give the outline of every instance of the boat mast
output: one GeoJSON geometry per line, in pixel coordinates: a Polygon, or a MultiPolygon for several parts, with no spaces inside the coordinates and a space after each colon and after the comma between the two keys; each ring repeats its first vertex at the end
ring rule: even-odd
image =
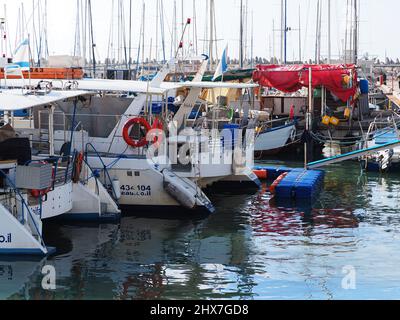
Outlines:
{"type": "Polygon", "coordinates": [[[252,32],[251,39],[251,68],[253,68],[254,64],[254,14],[252,10],[252,12],[251,29],[252,29],[251,34],[252,32]]]}
{"type": "Polygon", "coordinates": [[[145,12],[146,8],[144,0],[143,2],[142,20],[143,27],[142,25],[142,29],[142,64],[142,74],[144,73],[145,59],[145,12]]]}
{"type": "Polygon", "coordinates": [[[124,2],[121,0],[121,14],[123,23],[122,24],[123,41],[124,49],[124,60],[126,69],[129,69],[128,55],[128,51],[126,37],[126,28],[125,13],[125,9],[124,2]]]}
{"type": "Polygon", "coordinates": [[[80,25],[80,0],[76,0],[76,18],[75,37],[74,51],[73,55],[76,56],[80,56],[81,54],[81,39],[80,32],[81,34],[80,25]]]}
{"type": "Polygon", "coordinates": [[[318,0],[317,5],[317,10],[316,33],[315,52],[315,62],[316,64],[320,64],[320,40],[321,14],[320,16],[321,10],[321,4],[320,0],[318,0]]]}
{"type": "Polygon", "coordinates": [[[243,69],[243,0],[240,0],[240,36],[239,53],[239,59],[240,69],[243,69]]]}
{"type": "Polygon", "coordinates": [[[82,37],[82,41],[83,45],[82,48],[82,52],[84,60],[84,65],[86,68],[87,64],[87,37],[87,13],[88,9],[87,4],[87,0],[83,1],[84,0],[81,0],[81,6],[82,26],[82,30],[83,28],[82,37]]]}
{"type": "Polygon", "coordinates": [[[330,65],[332,61],[331,58],[331,0],[328,0],[328,35],[328,62],[330,65]]]}
{"type": "Polygon", "coordinates": [[[299,61],[301,64],[302,60],[302,46],[301,29],[301,7],[299,4],[299,32],[298,30],[299,34],[299,61]]]}
{"type": "Polygon", "coordinates": [[[287,0],[284,0],[284,64],[287,64],[287,34],[288,30],[287,23],[287,0]]]}
{"type": "Polygon", "coordinates": [[[47,60],[49,56],[48,39],[48,28],[47,30],[48,24],[48,15],[47,4],[47,0],[45,0],[45,8],[44,25],[45,29],[44,33],[45,35],[45,44],[44,42],[45,48],[45,56],[46,60],[47,60]]]}
{"type": "Polygon", "coordinates": [[[284,60],[284,0],[281,0],[281,25],[280,29],[281,37],[281,47],[280,51],[281,51],[280,63],[283,64],[284,60]]]}
{"type": "Polygon", "coordinates": [[[210,23],[209,46],[209,51],[210,65],[210,69],[212,70],[214,65],[213,48],[214,42],[214,23],[213,14],[214,0],[210,0],[210,13],[209,11],[210,19],[210,23]]]}
{"type": "Polygon", "coordinates": [[[174,0],[173,17],[173,42],[172,46],[173,50],[173,53],[171,51],[171,57],[174,52],[177,52],[177,7],[176,0],[174,0]]]}
{"type": "Polygon", "coordinates": [[[156,3],[156,32],[155,49],[155,58],[156,64],[158,61],[158,51],[159,33],[159,9],[160,5],[159,0],[157,0],[156,3]]]}
{"type": "Polygon", "coordinates": [[[92,9],[91,0],[88,0],[88,10],[90,34],[90,41],[92,49],[92,58],[93,74],[93,78],[97,77],[96,76],[96,65],[95,48],[96,46],[94,42],[94,35],[93,24],[92,9]]]}
{"type": "Polygon", "coordinates": [[[129,3],[129,59],[128,65],[129,75],[129,79],[131,79],[131,74],[132,56],[132,0],[130,0],[129,3]]]}
{"type": "Polygon", "coordinates": [[[272,55],[271,57],[273,61],[271,63],[275,64],[275,59],[276,57],[275,52],[276,54],[275,47],[275,22],[274,18],[272,24],[273,22],[272,38],[272,55]]]}
{"type": "Polygon", "coordinates": [[[162,41],[163,59],[163,64],[166,60],[165,41],[165,34],[164,17],[164,9],[163,0],[160,0],[160,17],[161,35],[162,41]]]}
{"type": "Polygon", "coordinates": [[[357,65],[358,61],[358,0],[354,0],[354,64],[357,65]]]}
{"type": "Polygon", "coordinates": [[[196,0],[193,0],[193,36],[194,46],[194,50],[196,54],[197,56],[198,54],[198,42],[197,27],[197,23],[196,6],[196,0]]]}
{"type": "Polygon", "coordinates": [[[348,28],[349,20],[348,22],[349,16],[349,0],[347,0],[346,5],[346,28],[345,33],[344,50],[344,62],[347,63],[347,59],[348,47],[347,48],[348,42],[348,28]]]}

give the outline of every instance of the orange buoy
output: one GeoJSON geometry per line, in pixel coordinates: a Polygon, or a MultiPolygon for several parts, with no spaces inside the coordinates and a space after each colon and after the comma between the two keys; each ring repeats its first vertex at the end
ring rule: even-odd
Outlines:
{"type": "Polygon", "coordinates": [[[288,174],[289,173],[284,173],[278,177],[273,183],[270,187],[270,192],[273,194],[277,193],[276,192],[276,188],[288,174]]]}

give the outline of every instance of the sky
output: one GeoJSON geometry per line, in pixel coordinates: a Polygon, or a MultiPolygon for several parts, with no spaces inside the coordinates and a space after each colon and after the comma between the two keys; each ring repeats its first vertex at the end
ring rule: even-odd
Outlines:
{"type": "MultiPolygon", "coordinates": [[[[400,56],[400,42],[398,38],[399,32],[395,26],[400,10],[400,0],[360,0],[360,54],[369,53],[370,56],[382,59],[386,57],[396,58],[400,56]]],[[[276,30],[280,29],[280,0],[242,0],[248,7],[247,31],[247,56],[251,56],[251,34],[253,29],[253,55],[268,58],[272,56],[280,57],[280,36],[279,31],[273,31],[274,24],[276,30]]],[[[314,58],[315,44],[317,0],[288,0],[288,26],[294,29],[288,33],[288,60],[299,58],[299,24],[303,59],[314,58]]],[[[47,29],[49,54],[72,54],[74,50],[76,22],[76,0],[47,0],[48,11],[48,24],[47,29]]],[[[227,44],[230,57],[239,57],[239,32],[240,0],[215,0],[216,25],[218,57],[227,44]]],[[[156,0],[133,0],[132,45],[132,56],[136,57],[140,38],[140,33],[143,2],[145,3],[145,55],[155,57],[162,58],[162,49],[160,37],[156,46],[156,0]]],[[[97,57],[102,60],[113,54],[109,53],[110,26],[112,21],[116,31],[118,23],[118,16],[115,12],[112,20],[112,9],[113,0],[92,0],[94,29],[97,57]]],[[[29,21],[27,28],[32,41],[32,3],[38,0],[0,0],[0,17],[4,16],[4,6],[5,4],[11,46],[13,51],[17,42],[16,29],[19,9],[24,2],[26,16],[29,21]]],[[[346,15],[346,0],[331,0],[332,6],[332,57],[338,56],[345,37],[346,15]]],[[[206,15],[206,0],[195,0],[196,8],[196,21],[199,53],[203,53],[205,35],[206,15]]],[[[170,56],[171,30],[173,30],[173,14],[174,0],[164,0],[166,46],[167,58],[170,56]]],[[[193,18],[193,0],[176,0],[177,5],[178,31],[180,37],[181,31],[182,12],[181,8],[182,2],[184,7],[184,18],[193,18]]],[[[328,52],[327,21],[327,0],[322,0],[323,12],[321,54],[326,57],[328,52]]],[[[185,47],[194,40],[193,23],[184,41],[185,47]]],[[[129,0],[124,0],[126,26],[128,26],[129,0]]],[[[118,50],[114,47],[114,56],[118,56],[118,50]]],[[[39,0],[44,7],[46,0],[39,0]]],[[[113,38],[117,43],[116,34],[113,38]]],[[[36,17],[36,28],[38,23],[36,17]]]]}

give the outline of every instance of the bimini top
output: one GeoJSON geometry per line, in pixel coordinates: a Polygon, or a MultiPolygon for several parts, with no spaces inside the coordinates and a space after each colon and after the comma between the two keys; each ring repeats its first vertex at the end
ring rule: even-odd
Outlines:
{"type": "Polygon", "coordinates": [[[283,66],[275,65],[259,65],[253,75],[253,80],[262,86],[274,88],[284,92],[295,92],[299,90],[303,87],[309,87],[309,72],[310,68],[312,79],[311,84],[313,88],[324,86],[328,90],[343,101],[346,102],[352,97],[354,98],[357,88],[357,74],[355,65],[287,65],[283,66]]]}
{"type": "MultiPolygon", "coordinates": [[[[258,87],[258,84],[233,83],[213,82],[162,82],[160,87],[151,86],[151,82],[123,80],[113,80],[93,79],[62,81],[64,80],[45,80],[33,79],[29,81],[31,86],[38,86],[40,82],[50,82],[53,89],[61,89],[72,88],[75,90],[98,91],[121,92],[130,92],[155,95],[162,95],[171,90],[183,88],[196,88],[211,89],[215,88],[228,89],[248,89],[258,87]]],[[[20,79],[9,79],[7,82],[8,87],[20,88],[26,86],[27,79],[24,81],[20,79]]]]}
{"type": "Polygon", "coordinates": [[[77,97],[86,95],[90,95],[92,93],[85,91],[52,91],[49,93],[41,95],[42,94],[27,94],[23,93],[21,89],[16,90],[0,90],[0,111],[16,111],[38,107],[47,105],[63,101],[69,99],[77,97]]]}
{"type": "Polygon", "coordinates": [[[138,81],[110,80],[95,79],[73,80],[36,79],[26,80],[18,79],[7,79],[6,83],[8,87],[17,88],[25,87],[28,81],[30,85],[36,87],[42,82],[51,83],[52,89],[62,89],[60,90],[69,89],[77,90],[96,91],[125,92],[146,93],[154,95],[163,95],[167,90],[160,88],[153,87],[146,82],[138,81]]]}
{"type": "Polygon", "coordinates": [[[163,82],[160,87],[171,90],[172,89],[186,88],[219,89],[248,89],[255,88],[259,86],[258,84],[248,83],[240,83],[218,82],[194,82],[189,81],[185,82],[163,82]]]}

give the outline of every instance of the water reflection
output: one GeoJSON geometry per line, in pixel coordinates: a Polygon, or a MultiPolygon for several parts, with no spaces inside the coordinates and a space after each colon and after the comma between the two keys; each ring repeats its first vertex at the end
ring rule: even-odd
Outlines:
{"type": "Polygon", "coordinates": [[[23,299],[252,299],[295,299],[400,298],[400,257],[397,253],[400,242],[398,229],[400,225],[398,210],[400,198],[400,176],[362,175],[358,165],[352,163],[328,168],[324,192],[315,204],[295,206],[291,203],[277,203],[266,190],[254,196],[224,193],[214,194],[212,199],[218,209],[217,213],[204,219],[190,219],[182,220],[126,217],[118,225],[46,225],[46,239],[49,245],[58,246],[58,255],[48,260],[25,262],[0,262],[0,298],[23,299]],[[40,271],[44,264],[54,265],[57,271],[57,291],[43,291],[40,285],[42,277],[40,271]],[[342,270],[347,264],[357,269],[357,290],[350,292],[341,288],[342,270]]]}

